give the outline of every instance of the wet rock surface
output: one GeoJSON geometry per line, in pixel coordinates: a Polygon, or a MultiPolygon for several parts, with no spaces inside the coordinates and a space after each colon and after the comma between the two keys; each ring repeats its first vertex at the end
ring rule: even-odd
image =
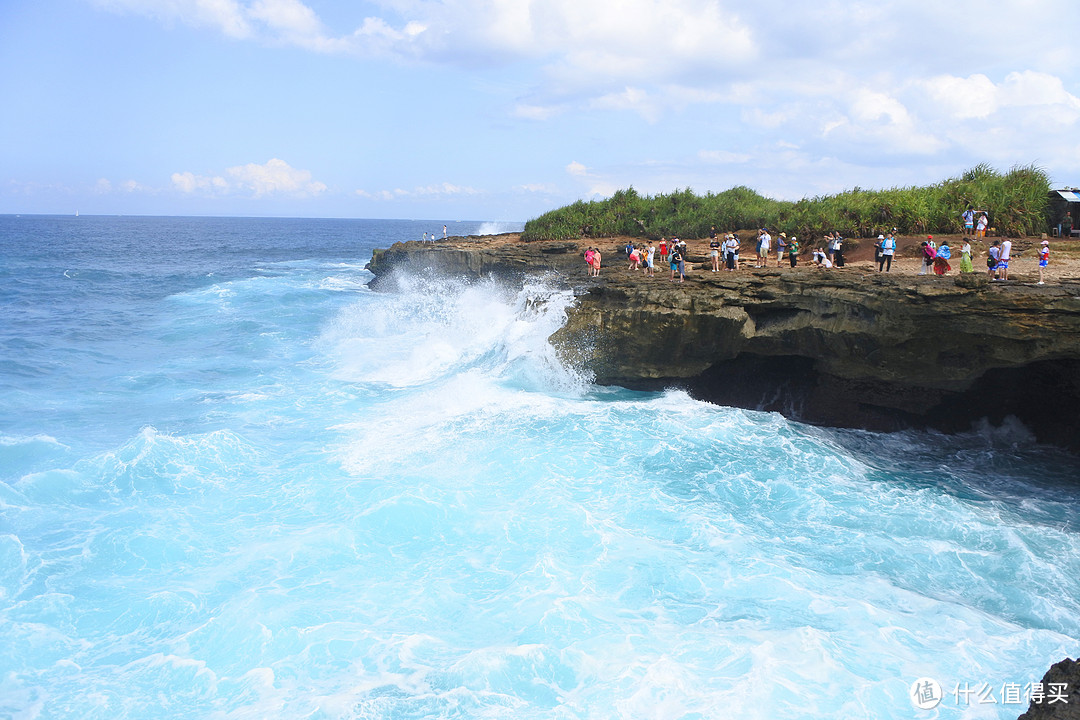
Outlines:
{"type": "Polygon", "coordinates": [[[1040,440],[1080,451],[1080,281],[1039,286],[1027,281],[991,282],[984,273],[939,277],[875,272],[866,265],[828,271],[803,266],[714,272],[702,269],[704,258],[690,254],[692,269],[685,283],[671,282],[666,266],[653,277],[629,271],[616,246],[600,246],[606,262],[600,278],[588,278],[581,254],[587,242],[521,243],[513,235],[423,243],[400,243],[376,253],[369,268],[376,276],[371,287],[391,290],[397,270],[479,279],[490,276],[514,282],[541,274],[576,291],[577,299],[564,326],[551,339],[566,357],[585,365],[599,383],[646,389],[682,386],[699,398],[721,404],[774,411],[811,423],[882,430],[921,426],[961,432],[983,417],[997,424],[1010,415],[1022,420],[1040,440]]]}

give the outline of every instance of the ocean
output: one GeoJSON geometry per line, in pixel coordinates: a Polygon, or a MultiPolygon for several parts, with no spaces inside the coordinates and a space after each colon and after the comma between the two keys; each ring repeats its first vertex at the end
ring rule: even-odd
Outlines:
{"type": "MultiPolygon", "coordinates": [[[[885,434],[807,426],[774,414],[706,404],[678,390],[650,393],[594,385],[586,370],[563,363],[546,339],[562,324],[574,297],[537,279],[522,288],[446,277],[408,277],[393,295],[368,290],[371,249],[441,231],[442,221],[2,216],[0,220],[0,718],[387,718],[1015,718],[1050,664],[1080,651],[1080,459],[1034,442],[1019,423],[983,424],[960,436],[915,432],[885,434]]],[[[447,222],[451,235],[520,229],[520,225],[447,222]]]]}

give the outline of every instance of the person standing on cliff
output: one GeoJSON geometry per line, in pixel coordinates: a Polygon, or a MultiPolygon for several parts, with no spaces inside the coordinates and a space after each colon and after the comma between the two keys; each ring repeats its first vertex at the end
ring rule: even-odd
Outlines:
{"type": "Polygon", "coordinates": [[[587,265],[588,271],[589,276],[592,277],[594,272],[593,267],[593,258],[594,252],[592,248],[587,248],[584,254],[584,259],[587,265]]]}
{"type": "Polygon", "coordinates": [[[739,253],[740,243],[737,233],[731,233],[726,241],[727,257],[727,269],[731,271],[735,271],[739,270],[739,253]]]}
{"type": "Polygon", "coordinates": [[[646,252],[646,266],[645,271],[651,279],[655,274],[655,268],[654,261],[656,249],[654,244],[650,239],[646,252]]]}
{"type": "Polygon", "coordinates": [[[709,243],[712,266],[712,272],[718,272],[720,263],[720,251],[722,243],[717,237],[714,227],[710,233],[710,239],[709,243]]]}
{"type": "Polygon", "coordinates": [[[986,232],[988,225],[988,216],[986,212],[982,212],[978,218],[976,226],[976,238],[983,238],[986,236],[986,232]]]}
{"type": "Polygon", "coordinates": [[[1002,280],[1008,280],[1009,262],[1011,258],[1011,252],[1012,242],[1007,237],[1001,244],[1001,252],[999,266],[1002,280]]]}
{"type": "Polygon", "coordinates": [[[679,245],[674,245],[671,250],[670,255],[670,265],[671,275],[670,280],[674,283],[677,270],[679,274],[679,282],[684,282],[684,267],[679,245]]]}
{"type": "Polygon", "coordinates": [[[879,259],[878,270],[880,272],[884,269],[885,272],[891,272],[891,264],[896,248],[896,242],[894,234],[891,231],[881,242],[881,254],[879,259]]]}
{"type": "Polygon", "coordinates": [[[961,251],[960,270],[961,274],[974,272],[972,261],[972,249],[969,240],[965,238],[961,251]]]}
{"type": "Polygon", "coordinates": [[[789,257],[790,267],[795,268],[797,264],[797,258],[799,250],[799,245],[796,236],[793,235],[788,242],[787,247],[789,257]]]}
{"type": "Polygon", "coordinates": [[[667,262],[668,258],[668,244],[666,238],[662,236],[660,240],[658,248],[659,254],[659,258],[661,262],[667,262]]]}
{"type": "Polygon", "coordinates": [[[998,271],[998,265],[1000,258],[1000,242],[995,240],[988,249],[987,268],[988,266],[988,276],[992,279],[998,279],[997,275],[998,271]]]}
{"type": "Polygon", "coordinates": [[[1042,285],[1044,284],[1044,268],[1048,267],[1049,255],[1049,240],[1043,240],[1039,252],[1039,280],[1037,284],[1042,285]]]}
{"type": "Polygon", "coordinates": [[[964,235],[969,236],[973,234],[974,222],[975,214],[973,208],[969,205],[962,215],[962,217],[964,224],[964,235]]]}
{"type": "Polygon", "coordinates": [[[776,239],[777,263],[777,267],[780,267],[783,259],[786,254],[787,236],[785,232],[781,232],[776,239]]]}

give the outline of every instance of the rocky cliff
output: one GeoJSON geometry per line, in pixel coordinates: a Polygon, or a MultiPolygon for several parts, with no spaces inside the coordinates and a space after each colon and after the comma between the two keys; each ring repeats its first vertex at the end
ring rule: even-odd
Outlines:
{"type": "MultiPolygon", "coordinates": [[[[1010,414],[1019,418],[1042,440],[1080,451],[1080,281],[1038,286],[1029,282],[991,283],[983,273],[942,277],[875,273],[867,266],[828,271],[807,267],[712,273],[695,270],[686,283],[671,283],[664,272],[651,279],[617,265],[598,279],[587,278],[578,242],[522,243],[510,235],[492,238],[397,244],[376,254],[369,266],[377,289],[391,286],[394,272],[403,269],[476,278],[490,276],[513,280],[540,272],[573,288],[578,296],[566,324],[551,340],[567,355],[585,363],[600,383],[647,389],[681,385],[700,398],[722,404],[778,411],[811,423],[875,429],[927,426],[950,431],[964,430],[981,417],[997,423],[1010,414]]],[[[618,257],[616,243],[601,247],[606,258],[618,257]]]]}

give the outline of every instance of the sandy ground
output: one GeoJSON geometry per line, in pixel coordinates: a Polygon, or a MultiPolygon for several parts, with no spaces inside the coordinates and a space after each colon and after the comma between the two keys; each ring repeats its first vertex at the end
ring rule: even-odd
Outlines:
{"type": "MultiPolygon", "coordinates": [[[[1080,282],[1080,239],[1049,238],[1050,262],[1043,275],[1047,284],[1064,281],[1080,282]]],[[[844,252],[847,267],[824,270],[813,265],[810,253],[814,247],[823,246],[823,241],[818,240],[808,245],[801,242],[804,252],[800,254],[796,271],[843,272],[848,269],[877,270],[873,260],[874,239],[845,241],[844,252]]],[[[1015,282],[1036,282],[1038,278],[1038,251],[1042,238],[1013,239],[1012,261],[1010,265],[1010,279],[1015,282]]],[[[638,243],[640,239],[624,237],[574,240],[582,254],[587,247],[598,247],[602,254],[604,268],[610,271],[628,271],[623,248],[629,240],[638,243]]],[[[921,264],[919,257],[920,243],[926,236],[898,236],[898,249],[892,265],[891,273],[918,274],[921,264]]],[[[708,238],[702,239],[686,239],[689,258],[695,267],[690,273],[710,272],[708,238]]],[[[756,239],[750,232],[741,232],[740,273],[753,270],[755,261],[754,246],[756,239]]],[[[980,240],[972,239],[973,255],[972,263],[976,272],[986,273],[987,248],[996,237],[980,240]]],[[[947,241],[953,251],[951,276],[959,274],[959,257],[964,238],[959,235],[934,235],[935,242],[947,241]]],[[[507,234],[483,239],[494,246],[519,242],[519,235],[507,234]]],[[[770,257],[769,267],[777,267],[774,251],[770,257]]],[[[657,273],[669,272],[668,267],[657,264],[657,273]]],[[[791,270],[787,260],[780,265],[791,270]]]]}

